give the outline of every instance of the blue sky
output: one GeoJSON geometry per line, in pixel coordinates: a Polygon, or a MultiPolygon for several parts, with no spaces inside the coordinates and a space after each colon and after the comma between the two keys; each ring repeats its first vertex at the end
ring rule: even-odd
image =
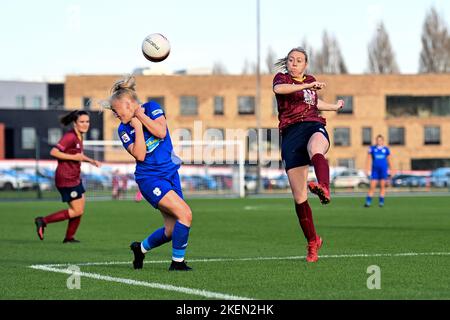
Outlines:
{"type": "MultiPolygon", "coordinates": [[[[148,33],[159,32],[165,34],[171,42],[172,50],[170,57],[160,65],[170,70],[212,66],[215,61],[221,61],[231,73],[240,73],[245,60],[256,61],[256,0],[229,0],[225,1],[207,0],[130,0],[126,1],[110,0],[42,0],[38,1],[16,0],[3,3],[0,13],[0,41],[2,48],[0,63],[0,79],[49,79],[70,74],[117,74],[128,73],[137,67],[152,66],[143,57],[140,51],[141,42],[148,33]]],[[[367,67],[367,45],[375,31],[375,23],[381,19],[385,23],[402,73],[415,73],[418,68],[419,53],[421,48],[420,39],[425,13],[434,5],[449,24],[450,0],[329,0],[315,1],[293,0],[261,0],[261,57],[263,62],[269,45],[280,58],[291,48],[297,46],[305,39],[315,48],[319,48],[322,33],[325,29],[336,37],[340,45],[348,68],[351,73],[363,73],[367,67]]]]}

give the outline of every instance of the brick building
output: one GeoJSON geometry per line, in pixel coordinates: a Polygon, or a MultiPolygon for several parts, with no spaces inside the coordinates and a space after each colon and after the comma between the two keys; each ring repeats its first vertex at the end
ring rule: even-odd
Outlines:
{"type": "MultiPolygon", "coordinates": [[[[422,169],[432,169],[442,166],[450,166],[450,74],[431,75],[316,75],[317,79],[326,83],[327,87],[320,93],[320,98],[330,103],[341,98],[346,101],[346,107],[340,113],[324,112],[327,119],[327,129],[330,135],[332,146],[327,156],[332,166],[342,166],[364,168],[368,147],[379,133],[386,137],[386,143],[391,147],[393,167],[397,170],[422,169]]],[[[205,132],[215,129],[227,139],[237,139],[227,136],[227,132],[240,132],[240,139],[249,139],[242,136],[256,127],[255,93],[256,80],[254,76],[223,75],[171,75],[167,76],[137,76],[137,90],[141,101],[155,100],[164,106],[171,132],[187,131],[193,140],[205,138],[205,132]]],[[[89,76],[67,76],[65,87],[65,108],[89,107],[88,102],[107,98],[111,86],[120,76],[87,75],[89,76]]],[[[274,129],[278,126],[275,98],[272,89],[272,75],[263,75],[261,81],[261,128],[274,129]]],[[[118,140],[116,130],[118,122],[110,112],[104,112],[103,136],[105,140],[118,140]]],[[[276,129],[264,134],[264,138],[273,148],[273,152],[267,158],[278,161],[280,157],[277,147],[278,138],[276,129]]],[[[247,146],[247,160],[257,159],[255,149],[251,142],[247,146]]],[[[117,160],[116,155],[105,155],[106,160],[117,160]]],[[[98,109],[98,104],[92,103],[89,108],[98,109]]],[[[178,134],[172,134],[176,142],[178,134]]]]}

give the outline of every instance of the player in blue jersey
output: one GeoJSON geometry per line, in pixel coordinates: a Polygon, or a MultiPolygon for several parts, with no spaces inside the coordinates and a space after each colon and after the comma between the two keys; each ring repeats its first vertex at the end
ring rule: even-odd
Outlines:
{"type": "Polygon", "coordinates": [[[376,138],[376,145],[370,146],[367,158],[367,163],[366,170],[369,176],[369,170],[371,166],[371,178],[370,187],[365,203],[364,207],[370,207],[372,202],[372,198],[376,188],[378,182],[379,180],[380,187],[379,206],[382,207],[384,206],[384,202],[386,190],[385,188],[389,173],[388,171],[391,170],[390,151],[388,147],[384,145],[384,140],[383,136],[379,135],[376,138]]]}
{"type": "Polygon", "coordinates": [[[152,101],[144,104],[140,103],[135,90],[135,79],[131,76],[118,81],[113,85],[109,102],[112,111],[121,122],[118,128],[118,133],[124,147],[136,160],[135,179],[143,196],[153,207],[161,212],[164,222],[164,226],[155,231],[141,242],[133,242],[130,247],[134,254],[133,267],[140,270],[143,266],[143,261],[147,252],[165,243],[172,241],[172,262],[168,270],[183,271],[192,270],[186,264],[184,259],[192,220],[192,214],[191,210],[184,200],[178,171],[181,161],[173,152],[173,147],[167,126],[165,115],[160,105],[152,101]]]}

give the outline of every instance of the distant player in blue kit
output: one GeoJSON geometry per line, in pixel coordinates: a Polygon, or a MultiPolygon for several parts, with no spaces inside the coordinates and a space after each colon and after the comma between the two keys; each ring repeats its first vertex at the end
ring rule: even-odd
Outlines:
{"type": "Polygon", "coordinates": [[[371,164],[371,176],[370,188],[368,194],[366,198],[365,207],[370,207],[372,202],[372,198],[379,180],[380,186],[379,206],[382,207],[384,206],[384,202],[386,190],[385,188],[386,182],[388,178],[389,172],[387,171],[391,170],[390,153],[389,148],[384,145],[384,140],[383,136],[379,135],[376,138],[376,145],[370,146],[367,158],[367,163],[366,170],[369,174],[370,162],[371,164]]]}
{"type": "Polygon", "coordinates": [[[167,126],[165,115],[160,105],[152,101],[144,104],[140,103],[135,90],[135,78],[130,76],[116,82],[112,87],[109,102],[112,111],[121,122],[118,128],[118,133],[124,147],[136,160],[135,179],[143,196],[153,207],[161,212],[164,222],[164,226],[155,231],[143,241],[131,243],[130,247],[134,254],[133,267],[140,270],[143,266],[143,261],[147,252],[165,243],[172,241],[172,262],[169,268],[170,271],[187,271],[191,270],[184,260],[192,218],[191,210],[184,200],[178,171],[181,161],[173,152],[173,147],[167,126]]]}

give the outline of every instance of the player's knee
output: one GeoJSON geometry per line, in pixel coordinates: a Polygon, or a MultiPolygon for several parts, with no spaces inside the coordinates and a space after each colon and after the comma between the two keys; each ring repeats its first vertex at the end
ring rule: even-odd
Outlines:
{"type": "Polygon", "coordinates": [[[294,200],[296,204],[301,204],[305,202],[306,200],[307,202],[307,195],[300,195],[298,196],[294,196],[294,200]]]}
{"type": "Polygon", "coordinates": [[[183,215],[185,217],[183,217],[186,223],[188,223],[190,225],[192,222],[192,212],[190,208],[188,207],[185,211],[183,215]]]}

